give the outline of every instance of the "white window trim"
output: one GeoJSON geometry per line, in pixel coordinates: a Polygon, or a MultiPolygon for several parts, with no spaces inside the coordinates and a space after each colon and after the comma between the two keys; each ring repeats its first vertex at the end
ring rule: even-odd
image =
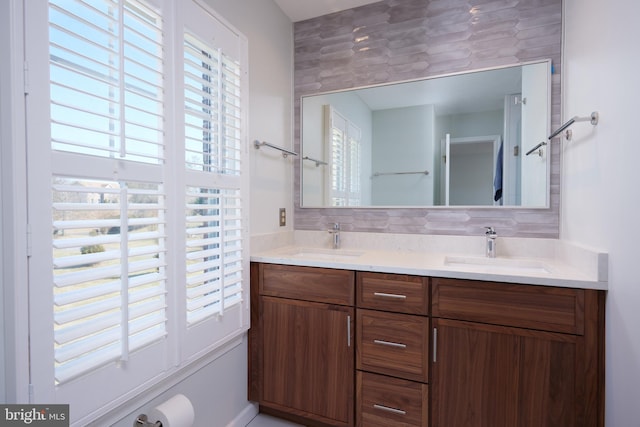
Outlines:
{"type": "Polygon", "coordinates": [[[26,153],[24,80],[24,21],[23,0],[8,0],[0,3],[0,53],[5,60],[0,63],[0,88],[2,105],[0,105],[0,149],[2,153],[0,157],[2,175],[0,193],[2,197],[2,273],[0,291],[4,292],[3,308],[4,322],[5,365],[0,365],[4,372],[4,396],[6,402],[13,403],[29,401],[28,289],[24,284],[28,282],[27,259],[27,239],[28,233],[26,217],[26,153]]]}
{"type": "MultiPolygon", "coordinates": [[[[244,127],[243,144],[243,154],[244,168],[241,176],[244,202],[242,210],[243,214],[244,242],[243,247],[243,266],[245,277],[245,297],[241,308],[243,312],[243,329],[219,342],[211,343],[202,347],[199,352],[192,354],[190,358],[185,358],[175,344],[170,352],[174,354],[170,359],[168,368],[163,375],[157,377],[115,400],[107,403],[97,410],[77,420],[73,420],[73,425],[83,425],[101,415],[113,410],[134,397],[148,392],[155,387],[169,383],[174,384],[199,368],[235,346],[241,343],[243,334],[249,326],[249,285],[249,199],[248,190],[249,186],[248,147],[246,134],[248,119],[248,97],[246,93],[248,89],[248,58],[247,39],[238,32],[222,18],[198,0],[193,0],[200,6],[205,8],[209,14],[238,35],[242,45],[240,60],[243,65],[242,76],[242,84],[245,92],[242,98],[242,110],[244,127]]],[[[22,296],[22,301],[15,305],[16,309],[15,323],[8,326],[15,327],[16,339],[22,341],[21,345],[16,346],[16,368],[22,363],[22,369],[17,370],[14,390],[17,401],[30,401],[37,402],[47,398],[47,394],[41,395],[37,389],[31,394],[28,373],[28,343],[26,339],[29,332],[26,328],[28,318],[27,314],[29,305],[26,301],[28,292],[26,288],[15,285],[14,290],[22,296]]],[[[27,275],[26,258],[27,250],[26,245],[16,243],[11,246],[12,253],[24,254],[22,265],[14,276],[27,275]],[[23,251],[14,251],[21,246],[23,246],[23,251]]],[[[21,71],[22,59],[22,44],[27,42],[21,38],[11,49],[14,56],[21,56],[14,69],[21,71]]],[[[26,230],[28,222],[23,213],[15,216],[18,227],[13,227],[20,240],[26,233],[19,235],[22,227],[26,230]]],[[[21,203],[14,204],[14,211],[26,210],[26,184],[21,198],[17,193],[12,200],[21,199],[21,203]]],[[[25,150],[26,144],[24,136],[16,140],[22,140],[23,144],[16,144],[17,148],[23,150],[18,155],[24,160],[12,162],[13,165],[23,165],[26,157],[25,150]]],[[[29,91],[33,93],[44,88],[38,86],[42,82],[37,82],[35,75],[30,73],[30,84],[29,91]]],[[[14,74],[12,87],[17,88],[23,88],[22,83],[14,84],[23,79],[22,72],[14,74]]],[[[16,104],[21,104],[22,108],[15,111],[25,111],[20,89],[14,94],[16,104]]],[[[172,1],[163,0],[166,5],[170,5],[169,13],[180,13],[178,6],[174,5],[172,1]]],[[[13,6],[17,5],[19,10],[18,14],[22,15],[22,8],[24,0],[11,0],[13,6]]],[[[181,43],[181,32],[173,29],[175,43],[181,43]]],[[[173,321],[169,323],[169,333],[175,334],[178,327],[173,321]]],[[[29,126],[30,137],[37,137],[37,130],[29,126]]],[[[182,63],[173,60],[170,56],[166,61],[180,67],[182,63]]],[[[47,251],[50,248],[32,248],[32,252],[47,251]]],[[[21,173],[14,173],[15,182],[20,180],[21,173]]],[[[6,219],[7,207],[3,205],[3,215],[6,219]]],[[[32,71],[40,64],[29,64],[32,71]]],[[[22,23],[23,19],[12,19],[12,22],[22,23]]],[[[32,336],[38,336],[38,331],[31,330],[32,336]]],[[[181,308],[173,307],[177,312],[182,313],[181,308]]],[[[21,171],[22,176],[26,176],[26,169],[21,171]]],[[[45,230],[33,230],[33,233],[39,233],[45,230]]],[[[33,15],[27,14],[28,18],[33,20],[33,15]]],[[[23,31],[15,31],[21,35],[23,31]]],[[[7,162],[3,155],[2,161],[7,162]]],[[[17,133],[21,130],[18,126],[17,133]]],[[[26,38],[31,36],[27,33],[26,38]]],[[[38,375],[37,371],[32,374],[38,375]]],[[[179,110],[176,115],[180,115],[179,110]]],[[[20,115],[24,121],[24,116],[20,115]]],[[[21,240],[26,243],[26,239],[21,240]]]]}

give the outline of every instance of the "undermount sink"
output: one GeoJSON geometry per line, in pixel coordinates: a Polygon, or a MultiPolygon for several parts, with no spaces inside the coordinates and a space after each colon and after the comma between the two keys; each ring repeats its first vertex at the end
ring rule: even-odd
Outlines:
{"type": "Polygon", "coordinates": [[[356,251],[350,251],[338,249],[305,248],[300,248],[286,254],[292,257],[306,258],[323,259],[353,259],[359,257],[364,254],[364,252],[356,251]]]}
{"type": "Polygon", "coordinates": [[[482,269],[482,271],[487,272],[493,271],[500,272],[526,273],[547,274],[551,272],[548,267],[543,261],[506,258],[493,258],[483,257],[461,256],[446,256],[444,260],[444,265],[449,267],[468,268],[482,269]]]}

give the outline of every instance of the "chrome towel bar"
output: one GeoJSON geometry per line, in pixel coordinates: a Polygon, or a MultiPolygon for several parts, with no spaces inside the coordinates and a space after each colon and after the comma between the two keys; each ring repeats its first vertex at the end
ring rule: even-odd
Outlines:
{"type": "MultiPolygon", "coordinates": [[[[586,116],[582,117],[578,116],[574,116],[553,132],[547,139],[550,141],[561,133],[566,130],[565,139],[570,140],[571,138],[571,130],[567,130],[571,125],[577,122],[581,122],[588,121],[594,126],[598,124],[599,120],[599,114],[597,111],[593,111],[590,116],[586,116]]],[[[538,154],[542,156],[542,152],[541,147],[547,145],[547,141],[542,141],[526,153],[526,157],[534,152],[538,151],[538,154]]]]}
{"type": "Polygon", "coordinates": [[[313,162],[315,162],[316,167],[318,167],[321,165],[328,165],[328,163],[323,161],[308,157],[309,156],[305,156],[304,155],[303,160],[307,160],[313,162]]]}
{"type": "Polygon", "coordinates": [[[566,122],[550,135],[548,138],[550,140],[572,125],[573,123],[578,122],[588,121],[594,126],[598,124],[599,120],[599,116],[598,112],[592,112],[590,116],[583,117],[575,116],[566,122]]]}
{"type": "Polygon", "coordinates": [[[298,153],[286,149],[269,143],[264,141],[261,142],[255,139],[254,144],[255,148],[258,149],[262,146],[266,146],[280,151],[282,152],[282,156],[285,158],[289,155],[298,156],[298,153]]]}
{"type": "Polygon", "coordinates": [[[428,175],[430,171],[426,170],[425,171],[405,172],[376,172],[372,174],[372,178],[374,177],[390,175],[402,175],[417,174],[421,174],[428,175]]]}

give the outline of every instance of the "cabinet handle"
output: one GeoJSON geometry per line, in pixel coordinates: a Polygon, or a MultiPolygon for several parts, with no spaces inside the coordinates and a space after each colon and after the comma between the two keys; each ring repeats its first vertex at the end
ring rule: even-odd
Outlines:
{"type": "Polygon", "coordinates": [[[392,342],[381,340],[374,340],[375,345],[376,344],[388,346],[393,347],[401,348],[405,348],[408,346],[405,344],[392,342]]]}
{"type": "Polygon", "coordinates": [[[377,404],[373,404],[373,408],[387,412],[388,412],[400,415],[406,415],[406,411],[382,405],[377,404]]]}
{"type": "Polygon", "coordinates": [[[378,292],[374,292],[374,296],[379,297],[393,299],[405,299],[408,297],[405,295],[397,294],[393,294],[378,292]]]}
{"type": "Polygon", "coordinates": [[[351,345],[351,317],[349,314],[347,317],[347,342],[349,348],[351,345]]]}
{"type": "Polygon", "coordinates": [[[433,361],[435,364],[437,357],[437,328],[433,328],[433,361]]]}

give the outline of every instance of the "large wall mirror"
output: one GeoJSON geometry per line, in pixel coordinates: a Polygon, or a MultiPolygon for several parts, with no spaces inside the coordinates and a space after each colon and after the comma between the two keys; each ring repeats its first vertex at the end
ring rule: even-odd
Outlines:
{"type": "Polygon", "coordinates": [[[548,145],[527,154],[529,150],[548,138],[550,127],[551,61],[546,60],[506,67],[442,76],[421,80],[305,96],[301,99],[301,207],[343,207],[414,206],[421,207],[444,206],[489,207],[512,206],[533,208],[549,206],[550,163],[548,145]]]}

